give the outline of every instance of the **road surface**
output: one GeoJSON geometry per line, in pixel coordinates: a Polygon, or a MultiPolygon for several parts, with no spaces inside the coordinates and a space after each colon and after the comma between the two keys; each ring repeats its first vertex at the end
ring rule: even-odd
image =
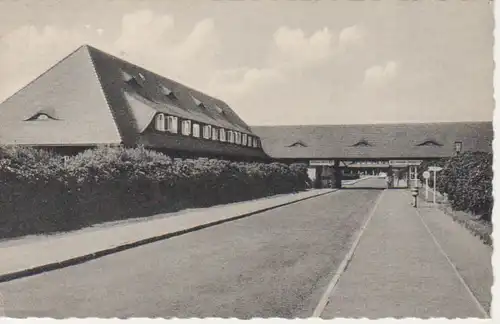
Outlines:
{"type": "Polygon", "coordinates": [[[248,319],[254,317],[279,317],[283,318],[310,317],[333,275],[349,249],[359,229],[382,191],[372,187],[384,188],[384,179],[369,179],[343,190],[238,220],[111,255],[72,267],[0,284],[0,292],[3,296],[5,315],[9,317],[25,317],[29,316],[63,318],[68,317],[215,317],[248,319]]]}

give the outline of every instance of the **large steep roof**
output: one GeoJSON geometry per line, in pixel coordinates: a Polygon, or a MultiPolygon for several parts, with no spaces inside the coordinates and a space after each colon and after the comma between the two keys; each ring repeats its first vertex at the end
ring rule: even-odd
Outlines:
{"type": "Polygon", "coordinates": [[[84,44],[16,93],[0,105],[0,144],[12,144],[50,146],[70,146],[104,144],[123,144],[131,146],[142,144],[159,148],[191,148],[185,145],[188,141],[200,149],[222,154],[226,151],[235,154],[265,156],[261,150],[221,143],[206,143],[201,146],[187,139],[166,134],[162,137],[146,130],[151,124],[156,113],[161,112],[202,123],[254,135],[249,127],[225,102],[104,52],[84,44]],[[46,121],[37,120],[38,116],[46,117],[46,121]]]}
{"type": "Polygon", "coordinates": [[[253,131],[261,138],[264,150],[271,158],[292,159],[309,159],[350,158],[355,159],[386,158],[390,159],[435,158],[452,156],[455,151],[455,142],[461,142],[463,151],[492,151],[493,127],[492,122],[447,122],[445,123],[416,123],[394,124],[340,125],[275,126],[252,126],[253,131]]]}

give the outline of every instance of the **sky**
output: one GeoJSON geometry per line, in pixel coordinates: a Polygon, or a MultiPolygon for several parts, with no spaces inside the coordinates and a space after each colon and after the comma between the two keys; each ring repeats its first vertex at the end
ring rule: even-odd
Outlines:
{"type": "Polygon", "coordinates": [[[339,124],[462,121],[487,121],[493,119],[493,6],[484,0],[263,0],[0,0],[0,103],[81,45],[88,44],[138,65],[224,100],[250,125],[339,124]]]}

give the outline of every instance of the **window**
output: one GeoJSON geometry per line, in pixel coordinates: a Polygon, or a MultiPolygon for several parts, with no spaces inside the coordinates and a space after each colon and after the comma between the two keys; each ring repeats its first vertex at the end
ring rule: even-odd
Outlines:
{"type": "Polygon", "coordinates": [[[211,135],[211,126],[209,125],[205,125],[203,128],[203,138],[208,139],[210,139],[211,135]]]}
{"type": "Polygon", "coordinates": [[[237,144],[241,144],[241,133],[239,132],[235,132],[235,143],[237,144]]]}
{"type": "Polygon", "coordinates": [[[129,82],[133,80],[134,79],[132,75],[124,71],[122,71],[122,75],[123,79],[125,82],[129,82]]]}
{"type": "Polygon", "coordinates": [[[443,145],[433,140],[427,140],[417,145],[418,146],[441,146],[443,145]]]}
{"type": "Polygon", "coordinates": [[[216,141],[218,140],[218,136],[219,132],[218,129],[214,128],[212,128],[212,140],[216,141]]]}
{"type": "Polygon", "coordinates": [[[193,136],[199,138],[200,136],[200,125],[195,123],[192,125],[193,129],[193,136]]]}
{"type": "Polygon", "coordinates": [[[155,119],[155,126],[156,130],[161,131],[165,131],[165,118],[164,114],[161,113],[157,115],[155,119]]]}
{"type": "Polygon", "coordinates": [[[355,144],[351,146],[363,146],[361,147],[373,146],[365,140],[363,140],[365,139],[361,140],[355,144]]]}
{"type": "Polygon", "coordinates": [[[248,136],[248,146],[251,147],[253,146],[253,138],[250,136],[248,136]]]}
{"type": "Polygon", "coordinates": [[[224,114],[224,110],[220,107],[218,105],[214,104],[214,106],[216,110],[219,114],[224,114]]]}
{"type": "Polygon", "coordinates": [[[455,151],[456,153],[460,153],[462,150],[462,142],[457,142],[459,141],[455,142],[455,151]]]}
{"type": "Polygon", "coordinates": [[[145,77],[142,73],[138,73],[139,80],[142,82],[146,81],[145,80],[145,77]]]}
{"type": "Polygon", "coordinates": [[[172,100],[176,99],[175,93],[169,88],[163,85],[160,85],[160,90],[164,95],[172,100]]]}
{"type": "Polygon", "coordinates": [[[254,148],[258,148],[259,146],[259,141],[256,137],[253,142],[253,146],[254,148]]]}
{"type": "Polygon", "coordinates": [[[300,141],[298,141],[288,146],[289,147],[307,147],[307,146],[304,142],[300,141]]]}
{"type": "Polygon", "coordinates": [[[178,133],[178,118],[174,116],[168,116],[167,119],[167,131],[171,132],[172,133],[178,133]]]}
{"type": "Polygon", "coordinates": [[[182,134],[185,135],[190,135],[191,133],[191,121],[189,120],[186,120],[182,121],[182,134]]]}
{"type": "Polygon", "coordinates": [[[195,104],[198,106],[202,105],[202,102],[195,97],[191,95],[192,98],[195,104]]]}
{"type": "Polygon", "coordinates": [[[42,112],[38,112],[38,113],[31,117],[25,120],[26,121],[44,121],[53,120],[57,120],[57,118],[52,117],[52,115],[48,113],[42,112]]]}
{"type": "Polygon", "coordinates": [[[230,130],[228,132],[228,142],[230,143],[234,143],[234,132],[230,130]]]}
{"type": "Polygon", "coordinates": [[[242,134],[242,145],[246,146],[247,145],[247,141],[248,137],[247,136],[249,135],[245,134],[242,134]]]}
{"type": "Polygon", "coordinates": [[[221,142],[225,142],[226,140],[226,133],[225,129],[221,128],[219,130],[219,138],[221,142]]]}

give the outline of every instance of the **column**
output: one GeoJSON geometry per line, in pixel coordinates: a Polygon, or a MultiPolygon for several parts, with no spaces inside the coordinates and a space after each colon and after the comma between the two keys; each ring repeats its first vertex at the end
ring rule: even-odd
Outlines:
{"type": "Polygon", "coordinates": [[[334,167],[334,174],[335,188],[342,188],[342,171],[340,167],[340,160],[335,160],[334,167]]]}

